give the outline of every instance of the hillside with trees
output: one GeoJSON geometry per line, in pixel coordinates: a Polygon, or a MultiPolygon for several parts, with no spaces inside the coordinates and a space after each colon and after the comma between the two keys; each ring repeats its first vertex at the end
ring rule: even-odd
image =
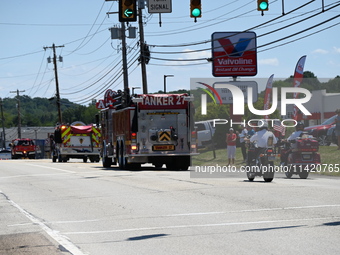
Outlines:
{"type": "MultiPolygon", "coordinates": [[[[55,126],[58,121],[58,114],[55,100],[50,100],[46,98],[40,98],[38,97],[34,98],[24,95],[20,97],[20,106],[21,126],[55,126]]],[[[86,106],[75,104],[66,99],[61,99],[61,109],[64,123],[71,123],[74,121],[80,120],[86,123],[94,123],[95,115],[98,111],[94,105],[86,106]]],[[[18,107],[17,109],[18,102],[17,98],[3,98],[3,110],[5,127],[8,128],[17,126],[18,120],[18,107]]]]}

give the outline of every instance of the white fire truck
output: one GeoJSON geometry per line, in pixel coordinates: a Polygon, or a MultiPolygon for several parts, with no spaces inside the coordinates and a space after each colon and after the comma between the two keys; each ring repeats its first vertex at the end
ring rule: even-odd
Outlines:
{"type": "Polygon", "coordinates": [[[83,162],[87,162],[88,158],[92,162],[100,162],[100,141],[101,133],[99,129],[93,125],[86,125],[83,123],[78,121],[68,125],[58,125],[52,137],[52,161],[55,162],[58,160],[58,162],[67,162],[71,158],[76,158],[83,159],[83,162]]]}
{"type": "Polygon", "coordinates": [[[197,154],[196,133],[194,132],[193,109],[190,102],[192,98],[186,94],[149,94],[135,95],[133,98],[127,97],[126,107],[122,106],[117,98],[122,96],[118,93],[111,91],[106,93],[105,98],[101,104],[107,107],[100,112],[100,118],[102,134],[101,152],[103,167],[109,167],[113,164],[118,164],[121,169],[138,169],[144,163],[150,163],[157,167],[162,167],[164,163],[168,169],[175,170],[187,170],[190,165],[192,155],[197,154]]]}

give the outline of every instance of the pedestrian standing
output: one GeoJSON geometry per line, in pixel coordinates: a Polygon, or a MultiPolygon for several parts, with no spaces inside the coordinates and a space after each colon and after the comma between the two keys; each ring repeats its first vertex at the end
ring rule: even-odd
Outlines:
{"type": "Polygon", "coordinates": [[[337,150],[340,150],[340,109],[338,109],[334,112],[338,115],[337,116],[335,120],[336,121],[335,124],[336,124],[335,129],[335,134],[337,137],[338,142],[338,146],[337,150]]]}
{"type": "Polygon", "coordinates": [[[239,133],[240,141],[240,145],[243,158],[243,162],[241,163],[245,163],[247,159],[247,153],[245,139],[246,138],[248,134],[248,130],[247,130],[246,126],[244,126],[240,134],[239,133]]]}
{"type": "Polygon", "coordinates": [[[235,162],[236,148],[236,144],[237,136],[234,132],[234,129],[232,128],[230,128],[229,131],[226,136],[227,149],[228,161],[228,165],[234,164],[235,162]]]}

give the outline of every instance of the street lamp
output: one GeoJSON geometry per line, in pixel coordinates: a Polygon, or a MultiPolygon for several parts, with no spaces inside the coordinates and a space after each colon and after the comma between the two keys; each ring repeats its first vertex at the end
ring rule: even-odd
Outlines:
{"type": "Polygon", "coordinates": [[[164,95],[166,92],[166,78],[169,77],[174,77],[174,75],[164,75],[164,95]]]}

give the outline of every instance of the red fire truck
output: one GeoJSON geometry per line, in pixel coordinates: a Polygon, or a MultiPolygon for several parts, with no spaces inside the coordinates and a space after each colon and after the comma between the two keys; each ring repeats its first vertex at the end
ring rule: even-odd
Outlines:
{"type": "Polygon", "coordinates": [[[67,162],[71,158],[76,158],[83,159],[83,162],[87,162],[88,158],[92,162],[100,162],[100,148],[99,144],[101,135],[99,128],[98,128],[93,125],[86,125],[80,121],[72,123],[71,125],[60,125],[56,127],[52,141],[52,161],[67,162]]]}
{"type": "Polygon", "coordinates": [[[131,98],[119,91],[115,92],[110,90],[105,93],[105,99],[98,103],[107,108],[100,111],[100,120],[102,133],[101,152],[103,167],[109,167],[113,164],[118,164],[121,169],[134,169],[138,168],[145,163],[150,163],[157,167],[162,167],[164,163],[168,169],[176,170],[186,170],[190,166],[191,156],[197,153],[196,134],[194,131],[193,110],[190,102],[192,98],[186,94],[149,94],[135,95],[131,98]]]}

